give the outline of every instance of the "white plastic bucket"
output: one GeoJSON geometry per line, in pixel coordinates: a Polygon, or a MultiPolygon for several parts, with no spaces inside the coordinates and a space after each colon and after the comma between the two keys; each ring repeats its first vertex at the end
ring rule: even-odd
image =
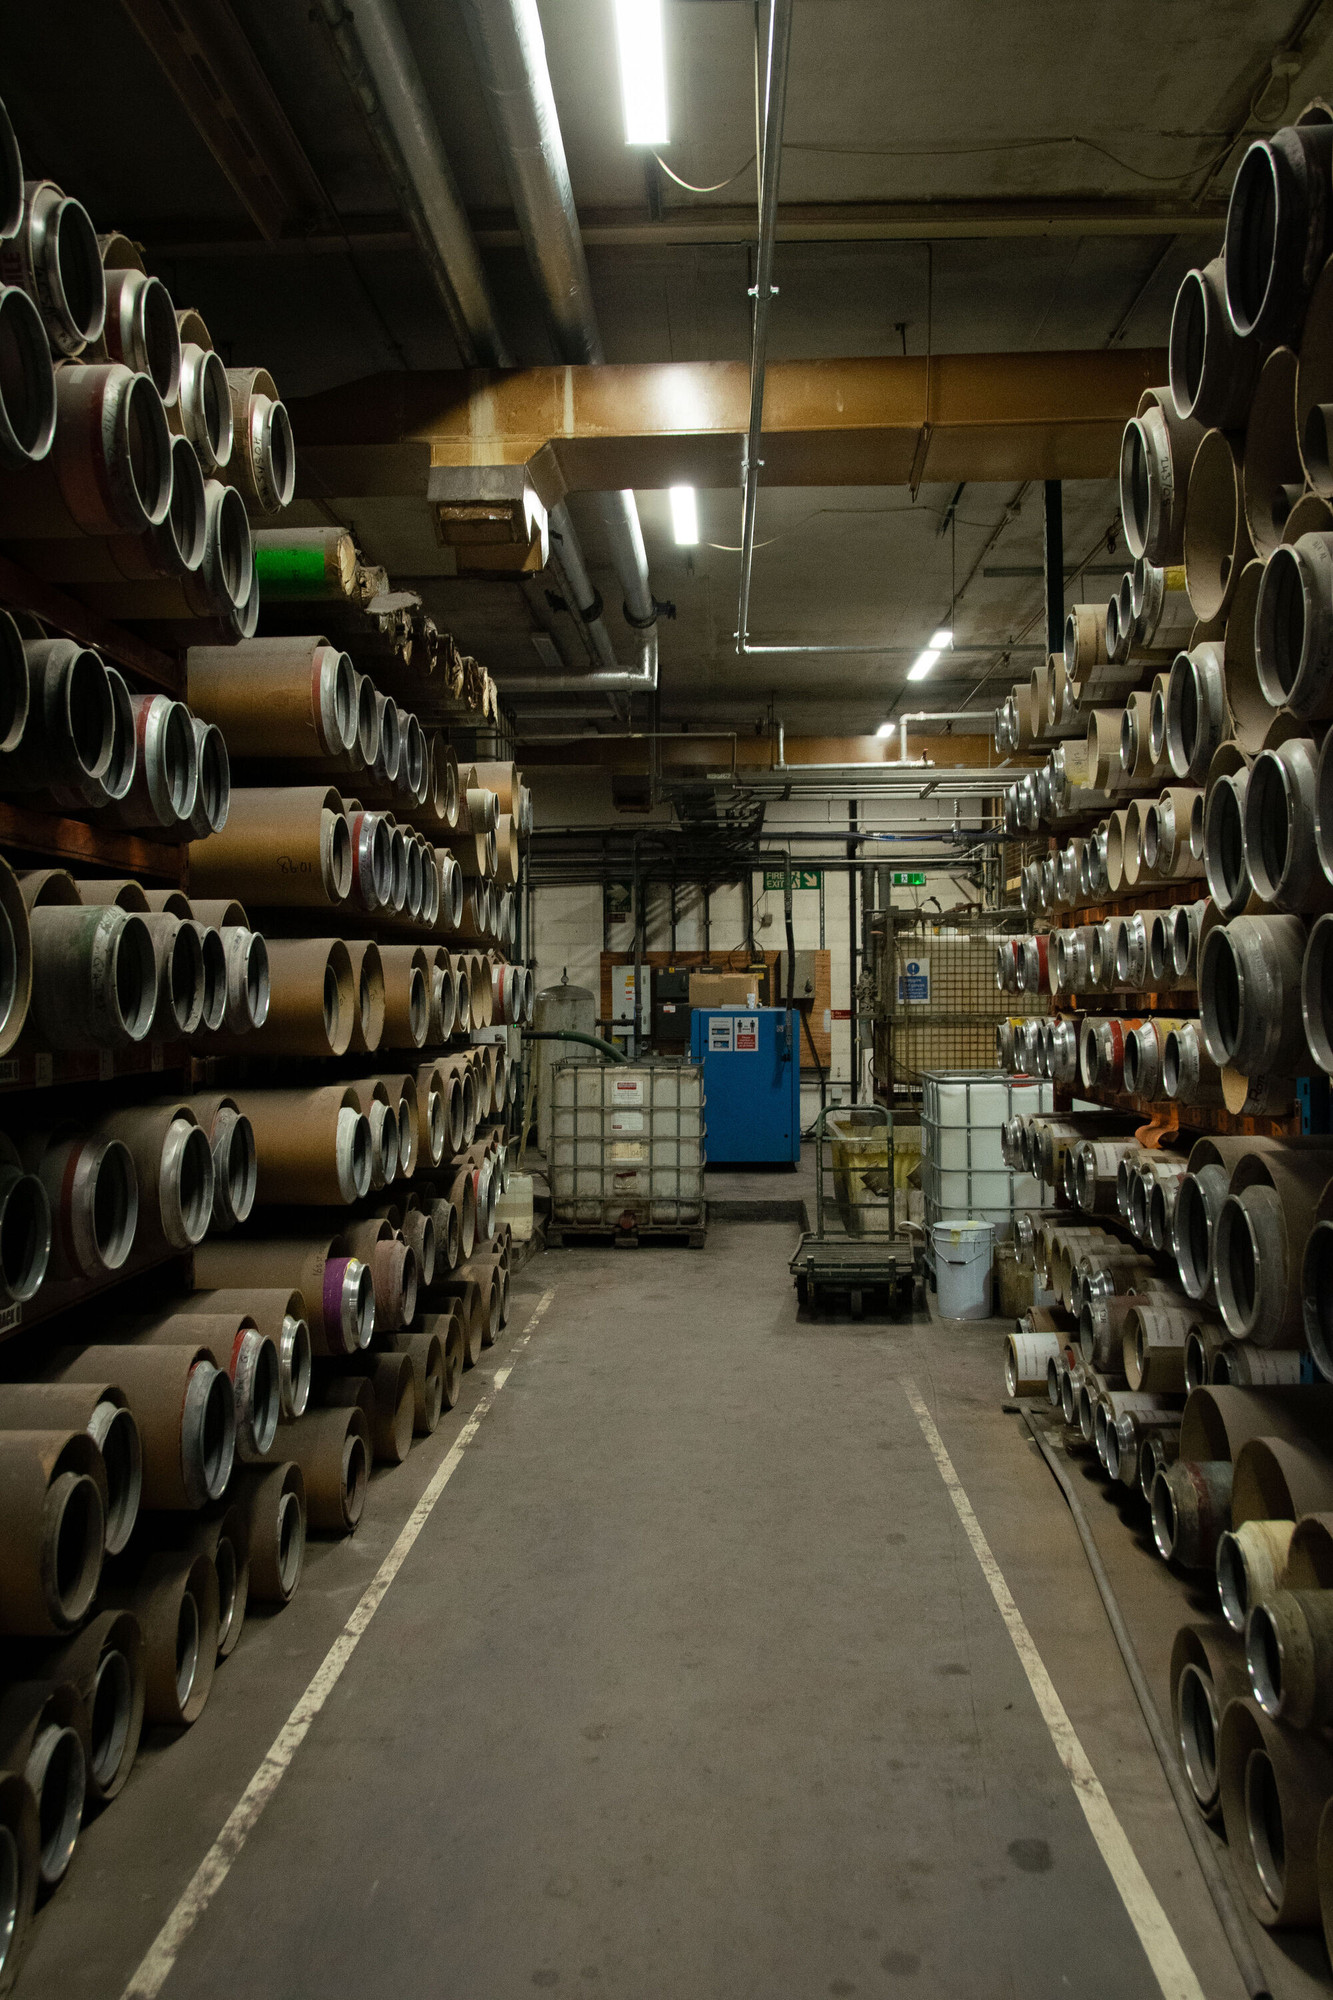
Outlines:
{"type": "Polygon", "coordinates": [[[985,1318],[991,1316],[994,1227],[993,1223],[972,1219],[937,1223],[933,1226],[932,1239],[935,1257],[938,1309],[941,1318],[957,1320],[985,1318]]]}

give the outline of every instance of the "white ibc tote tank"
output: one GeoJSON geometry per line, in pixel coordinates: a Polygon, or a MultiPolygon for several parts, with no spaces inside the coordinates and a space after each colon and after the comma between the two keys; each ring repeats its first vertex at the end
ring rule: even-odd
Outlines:
{"type": "Polygon", "coordinates": [[[1008,1117],[1052,1110],[1054,1089],[1049,1080],[982,1071],[931,1071],[923,1073],[923,1182],[927,1223],[965,1218],[992,1223],[996,1242],[1011,1236],[1015,1210],[1041,1206],[1041,1183],[1031,1176],[1016,1174],[1004,1163],[1001,1129],[1008,1117]]]}
{"type": "MultiPolygon", "coordinates": [[[[569,983],[566,970],[560,983],[540,990],[534,1003],[533,1026],[539,1032],[570,1030],[589,1035],[596,1033],[597,1006],[593,993],[588,989],[569,983]]],[[[550,1145],[552,1093],[551,1072],[556,1063],[567,1061],[584,1062],[596,1059],[597,1051],[580,1042],[538,1041],[531,1044],[537,1064],[537,1115],[538,1147],[544,1157],[549,1157],[550,1145]]]]}

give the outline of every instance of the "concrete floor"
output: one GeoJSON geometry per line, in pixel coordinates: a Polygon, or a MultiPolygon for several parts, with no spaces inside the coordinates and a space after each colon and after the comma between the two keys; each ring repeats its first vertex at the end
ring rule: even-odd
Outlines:
{"type": "MultiPolygon", "coordinates": [[[[508,2000],[536,1989],[638,2000],[786,2000],[831,1994],[1139,2000],[1157,1990],[901,1385],[916,1381],[1069,1714],[1209,2000],[1240,2000],[1242,1990],[1142,1724],[1062,1499],[1015,1418],[1002,1413],[998,1326],[798,1323],[787,1268],[791,1225],[720,1222],[703,1250],[575,1250],[541,1255],[519,1277],[507,1342],[550,1287],[555,1295],[281,1784],[161,1989],[168,2000],[322,2000],[335,1993],[389,2000],[508,2000]]],[[[20,2000],[116,2000],[507,1350],[504,1341],[469,1378],[463,1405],[400,1471],[378,1476],[358,1535],[313,1549],[303,1589],[285,1613],[254,1617],[193,1731],[149,1747],[122,1798],[90,1828],[20,1977],[20,2000]]],[[[1160,1678],[1184,1594],[1091,1486],[1098,1533],[1152,1671],[1160,1678]]],[[[1316,1943],[1264,1944],[1280,2000],[1325,1993],[1316,1943]]]]}

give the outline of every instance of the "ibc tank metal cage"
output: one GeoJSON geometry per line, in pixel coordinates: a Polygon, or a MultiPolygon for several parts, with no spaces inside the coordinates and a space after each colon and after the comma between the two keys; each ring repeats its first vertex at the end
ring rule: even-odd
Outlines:
{"type": "Polygon", "coordinates": [[[922,1078],[922,1177],[928,1244],[932,1226],[938,1221],[966,1218],[993,1222],[997,1241],[1012,1236],[1017,1213],[1041,1206],[1042,1184],[1034,1176],[1016,1174],[1004,1162],[1000,1129],[1010,1117],[1053,1110],[1053,1088],[1049,1080],[1010,1076],[995,1070],[928,1071],[922,1078]]]}
{"type": "Polygon", "coordinates": [[[876,1094],[902,1116],[923,1102],[925,1076],[930,1072],[990,1069],[996,1060],[996,1028],[1004,1020],[1048,1013],[1050,994],[1001,992],[996,985],[996,946],[1026,933],[1022,912],[980,911],[931,922],[919,913],[891,910],[887,915],[886,947],[878,955],[874,1037],[876,1094]]]}
{"type": "Polygon", "coordinates": [[[603,1229],[621,1227],[630,1215],[639,1229],[696,1230],[704,1225],[704,1097],[701,1065],[657,1058],[630,1064],[558,1063],[553,1072],[551,1149],[548,1163],[553,1221],[571,1228],[603,1229]]]}

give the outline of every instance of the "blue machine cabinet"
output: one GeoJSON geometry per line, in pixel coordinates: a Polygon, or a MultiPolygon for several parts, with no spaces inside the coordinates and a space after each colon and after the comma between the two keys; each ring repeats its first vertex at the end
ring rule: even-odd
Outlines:
{"type": "Polygon", "coordinates": [[[705,1104],[705,1155],[707,1163],[797,1163],[800,1156],[799,1064],[795,1039],[797,1016],[792,1013],[790,1041],[785,1008],[744,1009],[694,1009],[691,1024],[691,1059],[703,1065],[705,1104]]]}

